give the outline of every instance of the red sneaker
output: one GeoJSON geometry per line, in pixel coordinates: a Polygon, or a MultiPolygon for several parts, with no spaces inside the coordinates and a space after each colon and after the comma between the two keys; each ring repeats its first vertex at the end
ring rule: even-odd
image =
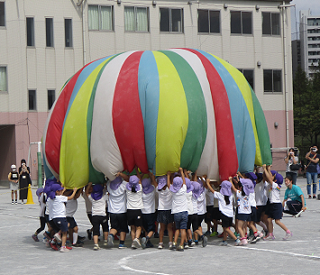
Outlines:
{"type": "Polygon", "coordinates": [[[223,238],[223,233],[222,233],[218,235],[218,238],[223,238]]]}
{"type": "Polygon", "coordinates": [[[69,250],[72,250],[72,247],[67,246],[65,247],[69,250]]]}
{"type": "Polygon", "coordinates": [[[57,251],[58,249],[57,245],[55,243],[49,242],[50,246],[53,250],[57,251]]]}

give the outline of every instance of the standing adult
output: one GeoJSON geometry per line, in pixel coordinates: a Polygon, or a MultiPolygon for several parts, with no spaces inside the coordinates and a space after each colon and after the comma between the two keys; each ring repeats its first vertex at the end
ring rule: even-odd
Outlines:
{"type": "Polygon", "coordinates": [[[292,178],[292,182],[295,186],[297,180],[298,170],[293,170],[291,166],[293,164],[298,164],[298,158],[299,157],[295,156],[295,152],[293,148],[290,148],[288,153],[285,159],[284,159],[287,166],[286,171],[286,176],[290,176],[292,178]]]}
{"type": "Polygon", "coordinates": [[[318,175],[317,170],[317,165],[319,161],[320,157],[319,153],[318,155],[317,153],[318,149],[317,145],[313,145],[310,149],[310,151],[306,154],[305,158],[307,159],[306,171],[307,185],[307,191],[309,199],[311,198],[311,184],[313,184],[313,196],[314,200],[316,198],[317,180],[318,175]]]}
{"type": "Polygon", "coordinates": [[[30,168],[28,167],[27,167],[25,159],[22,159],[21,161],[21,165],[19,168],[19,176],[20,174],[19,183],[19,199],[20,199],[22,203],[24,203],[24,199],[27,199],[28,187],[29,184],[31,184],[30,172],[30,168]]]}

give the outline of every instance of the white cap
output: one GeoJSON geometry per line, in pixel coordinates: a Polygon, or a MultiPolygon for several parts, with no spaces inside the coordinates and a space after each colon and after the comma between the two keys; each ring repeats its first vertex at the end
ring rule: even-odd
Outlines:
{"type": "Polygon", "coordinates": [[[12,164],[14,165],[11,165],[11,169],[16,169],[16,165],[12,164]]]}

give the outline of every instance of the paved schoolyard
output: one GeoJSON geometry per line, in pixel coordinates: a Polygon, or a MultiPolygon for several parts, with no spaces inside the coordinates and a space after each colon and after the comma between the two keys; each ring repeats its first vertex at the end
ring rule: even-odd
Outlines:
{"type": "MultiPolygon", "coordinates": [[[[39,205],[12,205],[8,187],[0,186],[0,242],[1,246],[0,253],[0,274],[129,274],[263,274],[318,274],[320,266],[320,225],[319,212],[320,200],[307,199],[308,210],[299,218],[293,218],[285,214],[282,220],[293,233],[293,238],[289,241],[283,241],[284,232],[275,224],[275,241],[263,241],[244,247],[223,247],[217,246],[221,240],[216,237],[210,238],[207,248],[197,247],[181,252],[171,251],[167,249],[159,250],[155,248],[143,250],[119,249],[103,249],[96,251],[92,250],[93,242],[86,240],[83,248],[75,248],[69,253],[61,253],[45,247],[44,242],[35,243],[31,236],[39,226],[39,205]]],[[[89,226],[85,211],[84,199],[80,198],[78,211],[75,216],[79,226],[80,235],[86,236],[86,230],[89,226]]],[[[298,178],[298,184],[306,195],[305,178],[298,178]]],[[[35,188],[32,188],[34,202],[36,202],[35,188]]],[[[281,193],[283,198],[286,187],[283,185],[281,193]]],[[[157,244],[158,239],[152,239],[153,244],[157,244]]],[[[128,237],[126,244],[131,245],[128,237]]]]}

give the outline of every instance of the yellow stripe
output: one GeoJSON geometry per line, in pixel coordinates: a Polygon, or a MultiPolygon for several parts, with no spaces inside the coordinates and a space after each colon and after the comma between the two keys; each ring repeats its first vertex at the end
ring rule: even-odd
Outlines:
{"type": "Polygon", "coordinates": [[[186,98],[183,86],[175,67],[173,65],[168,57],[162,53],[158,52],[153,52],[158,67],[159,77],[159,108],[157,125],[156,148],[156,174],[161,175],[166,174],[168,170],[173,171],[178,171],[180,164],[181,151],[185,140],[188,127],[188,111],[186,98]]]}

